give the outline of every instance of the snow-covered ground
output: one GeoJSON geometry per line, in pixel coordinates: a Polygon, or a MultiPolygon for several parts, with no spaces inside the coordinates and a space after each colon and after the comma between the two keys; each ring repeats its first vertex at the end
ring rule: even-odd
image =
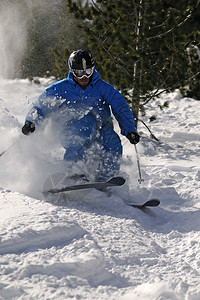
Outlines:
{"type": "Polygon", "coordinates": [[[45,201],[41,194],[43,183],[48,175],[64,169],[62,158],[63,152],[50,125],[42,131],[36,132],[30,136],[22,136],[21,131],[25,116],[33,100],[51,83],[51,79],[41,79],[41,84],[37,85],[26,80],[0,80],[0,134],[1,138],[0,153],[12,145],[0,158],[0,299],[24,299],[49,299],[64,300],[68,299],[151,300],[200,300],[200,294],[200,124],[199,119],[200,101],[184,98],[177,92],[165,95],[150,104],[147,110],[147,116],[142,120],[146,122],[151,115],[157,114],[157,120],[149,125],[153,133],[160,141],[151,140],[148,130],[139,122],[139,131],[142,137],[138,149],[143,180],[143,184],[138,184],[137,162],[134,147],[123,137],[124,157],[121,172],[127,177],[127,184],[123,187],[115,188],[113,195],[109,198],[99,191],[93,190],[81,195],[77,194],[74,199],[54,203],[45,201]],[[142,203],[146,200],[155,197],[161,200],[160,206],[143,211],[125,205],[123,201],[127,199],[127,189],[128,185],[134,202],[142,203]],[[170,108],[160,111],[157,104],[163,104],[168,99],[170,108]]]}

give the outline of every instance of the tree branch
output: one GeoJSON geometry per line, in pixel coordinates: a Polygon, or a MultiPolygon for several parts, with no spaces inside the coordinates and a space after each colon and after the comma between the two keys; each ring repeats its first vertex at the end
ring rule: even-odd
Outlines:
{"type": "Polygon", "coordinates": [[[172,28],[165,32],[164,33],[158,34],[155,36],[147,38],[147,41],[154,39],[160,38],[172,32],[177,28],[183,25],[192,15],[191,11],[190,14],[188,14],[186,18],[175,27],[172,28]]]}

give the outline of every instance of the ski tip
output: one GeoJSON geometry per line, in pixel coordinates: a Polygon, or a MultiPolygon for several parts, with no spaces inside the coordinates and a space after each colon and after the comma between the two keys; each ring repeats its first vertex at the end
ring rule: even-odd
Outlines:
{"type": "Polygon", "coordinates": [[[148,200],[145,204],[145,206],[158,206],[160,204],[160,200],[159,200],[155,198],[148,200]]]}
{"type": "Polygon", "coordinates": [[[155,207],[159,205],[160,204],[160,200],[154,198],[152,199],[151,199],[147,201],[143,204],[131,203],[127,203],[125,204],[136,208],[142,209],[145,209],[147,207],[155,207]]]}
{"type": "Polygon", "coordinates": [[[108,183],[118,186],[122,186],[125,182],[126,180],[122,177],[115,177],[111,178],[108,182],[108,183]]]}

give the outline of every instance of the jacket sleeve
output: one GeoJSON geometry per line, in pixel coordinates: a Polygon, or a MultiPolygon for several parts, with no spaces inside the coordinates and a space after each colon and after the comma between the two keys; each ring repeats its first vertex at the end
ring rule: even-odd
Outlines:
{"type": "Polygon", "coordinates": [[[132,132],[136,132],[136,130],[133,115],[125,99],[117,89],[116,89],[111,85],[105,82],[104,83],[105,87],[103,88],[104,92],[104,100],[110,105],[112,112],[114,115],[119,124],[121,130],[121,134],[127,136],[128,133],[132,132]]]}
{"type": "Polygon", "coordinates": [[[54,110],[60,105],[59,97],[57,95],[59,94],[56,87],[53,85],[48,88],[40,95],[31,108],[26,117],[25,122],[26,123],[30,121],[37,125],[45,118],[54,110]]]}

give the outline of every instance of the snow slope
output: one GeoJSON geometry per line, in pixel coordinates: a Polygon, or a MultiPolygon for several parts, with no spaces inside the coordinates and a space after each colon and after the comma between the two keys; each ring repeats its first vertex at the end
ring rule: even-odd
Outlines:
{"type": "Polygon", "coordinates": [[[123,300],[200,300],[200,220],[199,216],[200,204],[199,198],[200,190],[200,125],[199,121],[200,102],[186,98],[182,99],[178,92],[162,96],[150,105],[147,110],[147,116],[143,119],[145,123],[152,114],[157,114],[157,120],[149,125],[151,130],[160,141],[152,140],[141,122],[138,127],[142,137],[138,149],[144,183],[138,184],[138,174],[136,157],[134,147],[123,137],[124,157],[121,171],[127,178],[127,186],[115,188],[113,195],[109,198],[99,191],[92,190],[85,193],[84,200],[78,193],[74,199],[52,203],[43,200],[41,193],[42,185],[48,175],[65,169],[62,159],[63,152],[56,140],[56,135],[50,125],[45,129],[30,136],[22,136],[21,131],[25,116],[33,100],[51,83],[51,79],[41,79],[41,84],[37,85],[26,80],[0,80],[0,132],[1,136],[0,153],[12,145],[0,158],[0,299],[38,299],[83,299],[92,300],[96,299],[123,300]],[[141,203],[153,196],[161,200],[160,206],[143,211],[126,206],[122,199],[141,203]],[[167,100],[169,101],[169,108],[161,111],[157,106],[167,100]]]}

